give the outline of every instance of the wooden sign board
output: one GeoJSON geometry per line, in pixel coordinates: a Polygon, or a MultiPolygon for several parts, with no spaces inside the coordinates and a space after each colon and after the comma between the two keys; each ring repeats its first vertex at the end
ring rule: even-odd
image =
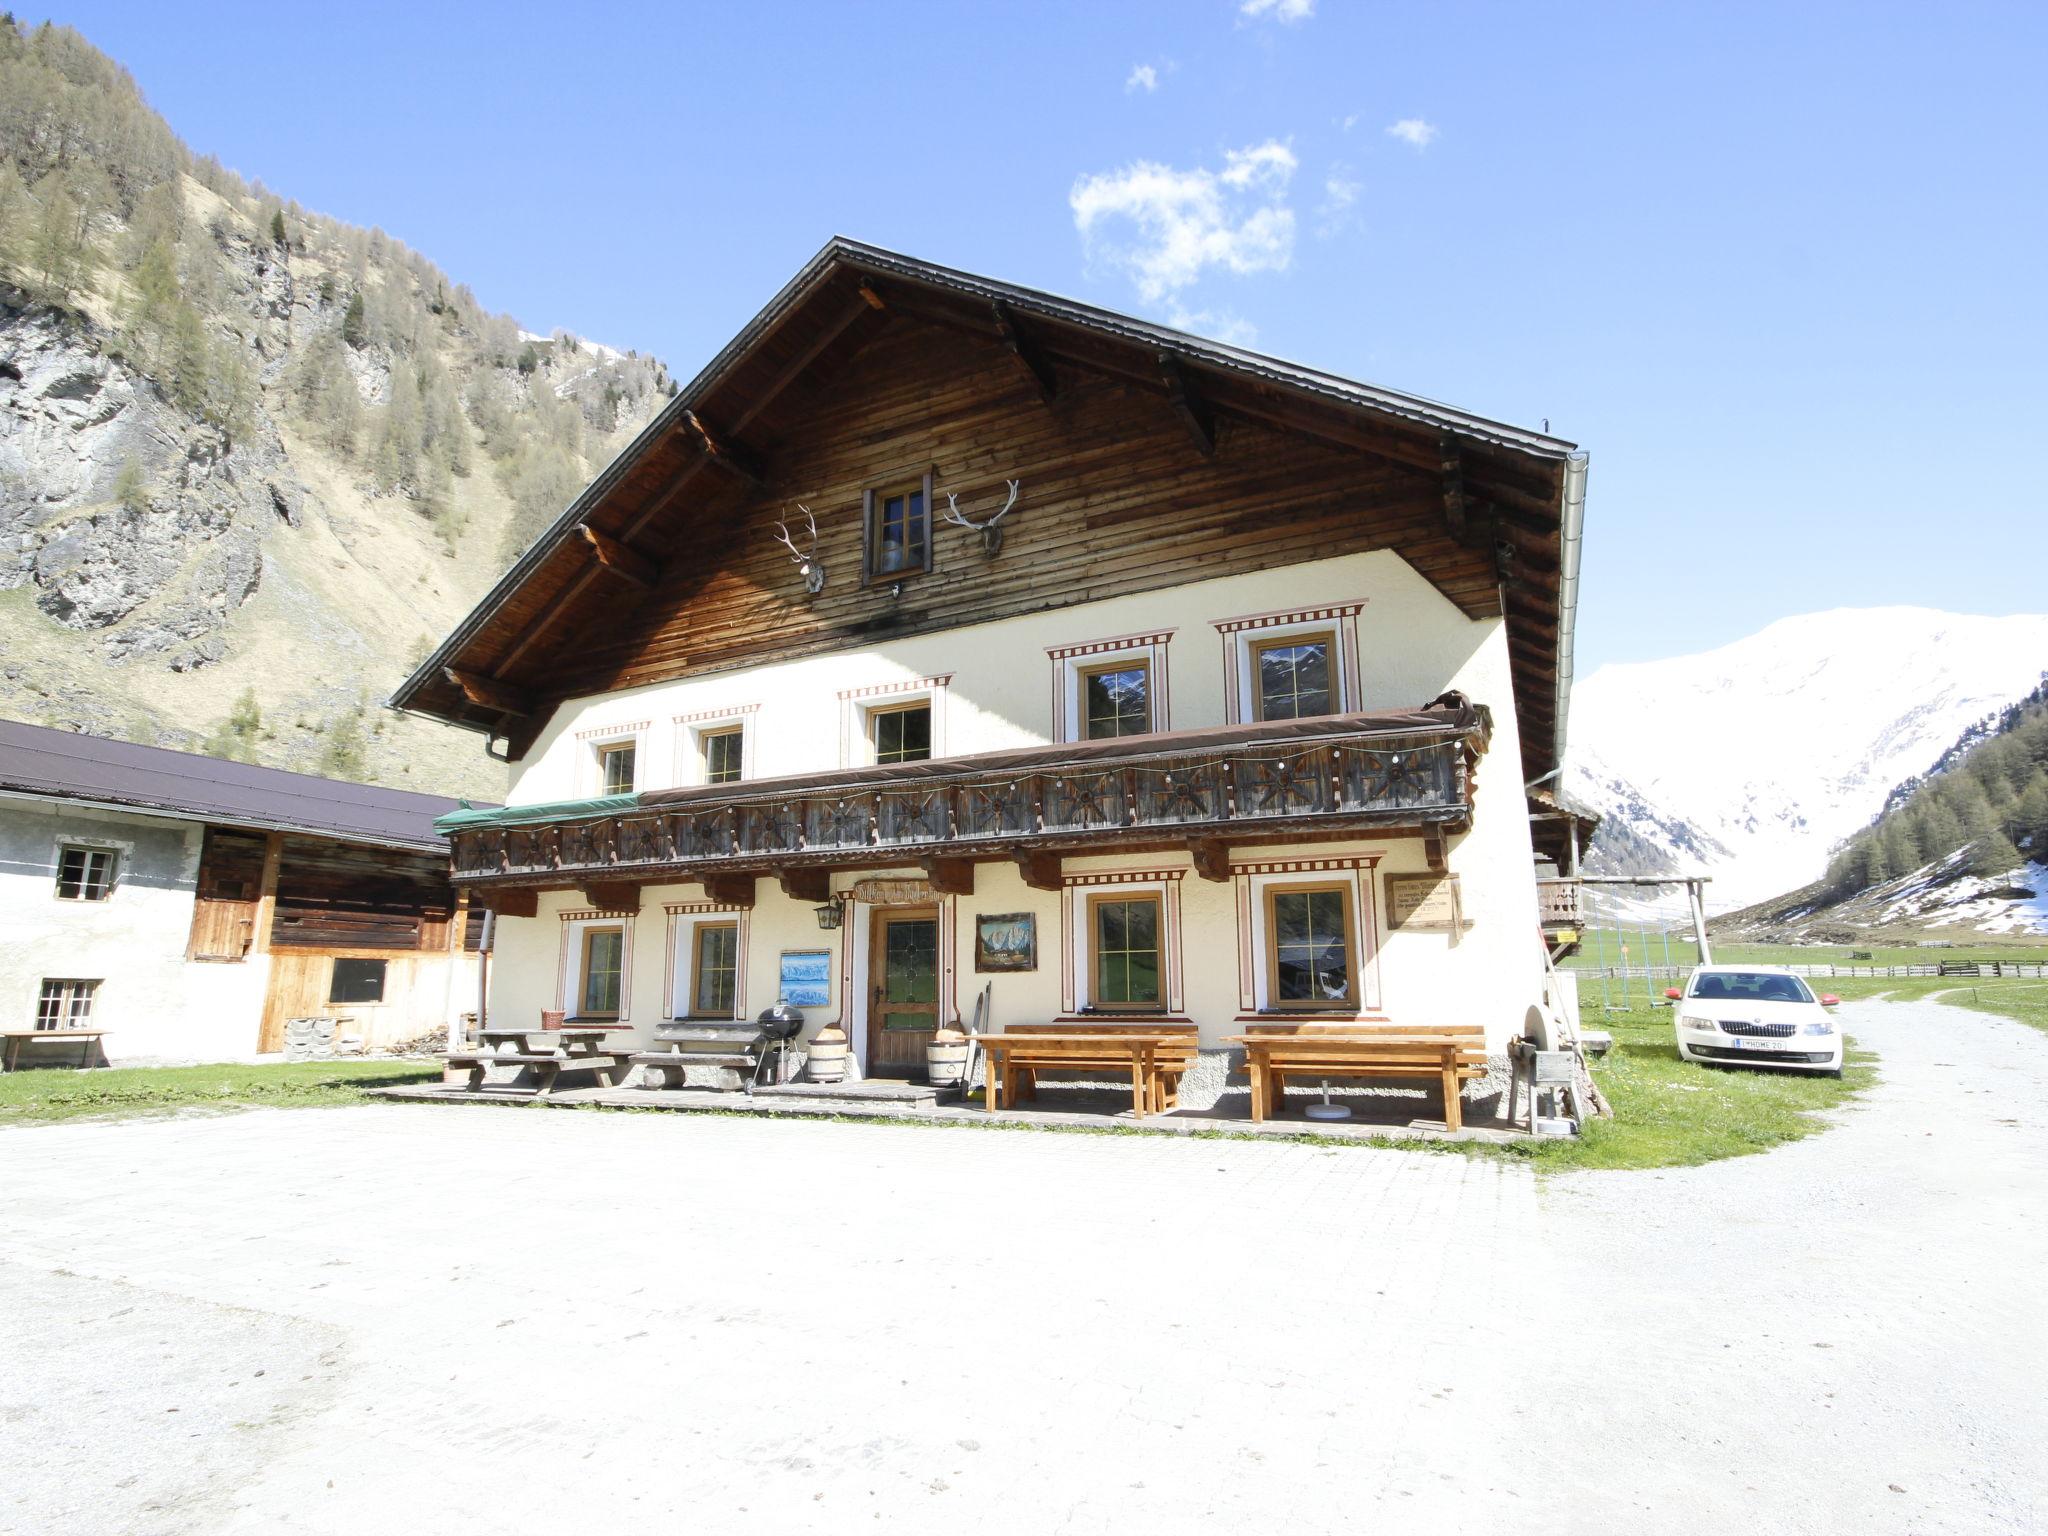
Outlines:
{"type": "Polygon", "coordinates": [[[1463,917],[1458,875],[1431,874],[1387,875],[1386,882],[1389,927],[1396,930],[1455,931],[1471,926],[1463,917]]]}
{"type": "Polygon", "coordinates": [[[929,903],[936,899],[931,884],[925,880],[910,879],[866,878],[856,882],[851,889],[852,897],[859,902],[878,905],[915,905],[929,903]]]}

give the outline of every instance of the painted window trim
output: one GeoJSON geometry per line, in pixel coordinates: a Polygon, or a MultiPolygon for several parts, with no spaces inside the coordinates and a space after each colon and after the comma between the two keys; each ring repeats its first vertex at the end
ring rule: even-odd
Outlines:
{"type": "Polygon", "coordinates": [[[629,745],[634,748],[634,793],[651,786],[646,783],[648,762],[647,743],[651,728],[650,720],[615,725],[592,727],[575,733],[580,760],[577,772],[578,794],[594,797],[605,794],[603,755],[607,750],[629,745]]]}
{"type": "Polygon", "coordinates": [[[1232,861],[1237,930],[1240,1022],[1309,1015],[1319,1020],[1386,1021],[1378,958],[1383,946],[1374,873],[1384,854],[1376,852],[1355,855],[1232,861]],[[1350,885],[1348,912],[1354,946],[1351,960],[1357,997],[1351,1008],[1322,1005],[1276,1005],[1271,996],[1267,889],[1328,885],[1350,885]]]}
{"type": "Polygon", "coordinates": [[[1265,644],[1334,630],[1334,661],[1337,674],[1333,700],[1334,713],[1356,713],[1364,708],[1357,618],[1366,601],[1288,610],[1210,621],[1223,640],[1226,724],[1247,724],[1258,720],[1255,673],[1251,663],[1253,641],[1265,644]]]}
{"type": "Polygon", "coordinates": [[[738,927],[733,1021],[748,1018],[748,973],[752,915],[747,909],[708,901],[666,903],[667,928],[666,965],[663,992],[669,1019],[705,1021],[708,1016],[694,1014],[696,927],[703,924],[734,924],[738,927]]]}
{"type": "Polygon", "coordinates": [[[707,710],[673,716],[672,723],[677,731],[677,761],[675,765],[674,782],[679,785],[701,787],[709,784],[706,738],[737,728],[742,734],[740,783],[757,777],[756,762],[760,703],[753,702],[724,709],[707,710]]]}
{"type": "Polygon", "coordinates": [[[594,928],[622,928],[620,1004],[617,1014],[606,1018],[605,1022],[630,1023],[635,914],[581,908],[564,910],[560,915],[561,934],[555,1007],[572,1018],[581,1016],[578,1012],[584,981],[584,931],[594,928]]]}
{"type": "Polygon", "coordinates": [[[1153,732],[1171,729],[1171,685],[1168,652],[1174,629],[1123,636],[1046,649],[1053,666],[1052,691],[1053,741],[1074,742],[1083,738],[1081,675],[1086,671],[1142,660],[1151,669],[1148,688],[1153,732]]]}
{"type": "Polygon", "coordinates": [[[928,702],[932,711],[931,757],[935,759],[947,756],[947,704],[953,673],[840,690],[840,768],[875,766],[872,731],[869,716],[874,712],[915,705],[922,700],[928,702]]]}
{"type": "Polygon", "coordinates": [[[1263,971],[1255,980],[1264,987],[1259,994],[1261,1007],[1276,1012],[1299,1012],[1312,1015],[1357,1014],[1361,992],[1359,956],[1362,945],[1356,908],[1356,882],[1348,878],[1332,880],[1290,880],[1275,878],[1265,883],[1258,896],[1263,932],[1259,948],[1263,971]],[[1341,904],[1349,995],[1343,998],[1285,1001],[1279,998],[1278,974],[1279,948],[1275,933],[1275,909],[1278,898],[1288,894],[1336,894],[1341,904]]]}
{"type": "Polygon", "coordinates": [[[1180,887],[1185,870],[1149,869],[1126,871],[1098,871],[1064,876],[1060,901],[1062,1017],[1070,1021],[1128,1016],[1166,1022],[1186,1022],[1180,887]],[[1095,1008],[1093,992],[1093,948],[1091,895],[1119,893],[1158,895],[1161,904],[1162,996],[1160,1009],[1095,1008]]]}

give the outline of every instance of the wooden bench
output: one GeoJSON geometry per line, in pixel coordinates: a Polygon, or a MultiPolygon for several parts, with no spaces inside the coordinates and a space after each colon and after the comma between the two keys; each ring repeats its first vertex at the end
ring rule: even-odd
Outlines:
{"type": "Polygon", "coordinates": [[[504,1091],[531,1091],[536,1098],[549,1098],[560,1075],[565,1071],[592,1071],[601,1087],[613,1086],[612,1073],[618,1064],[616,1056],[594,1053],[572,1054],[523,1051],[488,1051],[446,1052],[445,1059],[450,1067],[468,1067],[466,1091],[476,1093],[484,1090],[487,1070],[494,1065],[532,1069],[534,1080],[530,1090],[513,1082],[493,1085],[504,1091]]]}
{"type": "Polygon", "coordinates": [[[71,1029],[67,1028],[0,1032],[0,1071],[18,1071],[19,1058],[27,1042],[48,1042],[72,1040],[80,1042],[81,1054],[77,1066],[82,1069],[90,1067],[96,1050],[104,1057],[104,1052],[99,1043],[106,1031],[95,1029],[71,1029]]]}
{"type": "Polygon", "coordinates": [[[656,1040],[650,1048],[630,1055],[631,1064],[645,1068],[640,1086],[653,1090],[671,1086],[670,1073],[677,1074],[673,1086],[682,1087],[681,1070],[689,1066],[730,1068],[746,1080],[751,1080],[760,1064],[765,1037],[759,1027],[753,1023],[692,1025],[678,1022],[658,1027],[656,1040]]]}
{"type": "Polygon", "coordinates": [[[1246,1049],[1245,1069],[1250,1080],[1252,1117],[1256,1123],[1283,1110],[1288,1079],[1322,1080],[1332,1078],[1435,1080],[1443,1095],[1447,1129],[1462,1129],[1460,1090],[1463,1082],[1486,1075],[1485,1031],[1478,1026],[1380,1026],[1306,1020],[1255,1024],[1247,1035],[1230,1037],[1246,1049]]]}
{"type": "Polygon", "coordinates": [[[1134,1114],[1159,1113],[1177,1107],[1179,1083],[1194,1061],[1199,1044],[1196,1025],[1123,1021],[1076,1023],[1019,1024],[995,1035],[976,1036],[988,1058],[986,1108],[1036,1098],[1040,1071],[1109,1071],[1132,1077],[1134,1114]]]}

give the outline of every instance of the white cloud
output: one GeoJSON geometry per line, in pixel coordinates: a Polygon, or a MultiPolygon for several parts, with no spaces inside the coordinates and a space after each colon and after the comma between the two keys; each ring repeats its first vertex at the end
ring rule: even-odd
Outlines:
{"type": "Polygon", "coordinates": [[[1386,134],[1408,144],[1419,152],[1426,149],[1439,135],[1439,130],[1422,118],[1407,118],[1395,122],[1385,130],[1386,134]]]}
{"type": "Polygon", "coordinates": [[[1070,192],[1070,207],[1089,258],[1123,269],[1133,279],[1143,300],[1154,304],[1192,285],[1208,267],[1217,266],[1239,274],[1286,270],[1292,259],[1296,218],[1285,197],[1298,160],[1286,142],[1273,140],[1226,153],[1223,169],[1179,169],[1141,159],[1120,170],[1081,177],[1070,192]]]}
{"type": "Polygon", "coordinates": [[[1359,113],[1346,114],[1340,121],[1339,125],[1342,131],[1349,132],[1360,120],[1359,113]]]}
{"type": "Polygon", "coordinates": [[[1285,24],[1295,24],[1313,17],[1315,0],[1242,0],[1239,10],[1242,17],[1253,20],[1270,17],[1285,24]]]}
{"type": "Polygon", "coordinates": [[[1167,324],[1176,329],[1203,336],[1232,345],[1248,347],[1256,343],[1257,333],[1255,325],[1230,311],[1205,309],[1192,312],[1175,302],[1168,307],[1167,324]]]}
{"type": "Polygon", "coordinates": [[[1123,87],[1127,93],[1141,89],[1148,93],[1156,91],[1159,83],[1157,69],[1151,64],[1140,64],[1133,67],[1126,79],[1123,87]]]}
{"type": "Polygon", "coordinates": [[[1357,222],[1357,206],[1364,185],[1352,176],[1349,167],[1342,162],[1335,162],[1324,178],[1324,195],[1316,210],[1316,233],[1319,238],[1330,238],[1357,222]]]}

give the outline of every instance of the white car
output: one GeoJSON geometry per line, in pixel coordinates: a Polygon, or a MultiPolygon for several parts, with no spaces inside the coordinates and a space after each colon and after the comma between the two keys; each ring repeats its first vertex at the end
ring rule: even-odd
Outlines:
{"type": "Polygon", "coordinates": [[[1728,964],[1697,967],[1684,989],[1668,989],[1666,994],[1674,1003],[1676,1037],[1681,1058],[1693,1062],[1740,1063],[1842,1075],[1845,1056],[1844,1037],[1830,1012],[1840,1001],[1833,994],[1816,996],[1802,978],[1779,966],[1728,964]]]}

